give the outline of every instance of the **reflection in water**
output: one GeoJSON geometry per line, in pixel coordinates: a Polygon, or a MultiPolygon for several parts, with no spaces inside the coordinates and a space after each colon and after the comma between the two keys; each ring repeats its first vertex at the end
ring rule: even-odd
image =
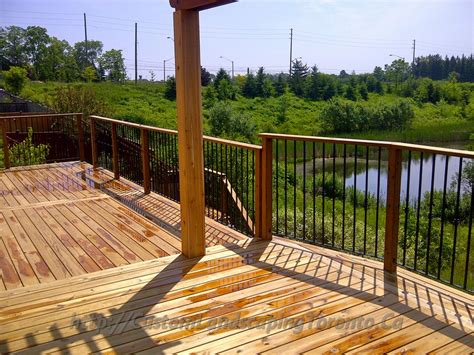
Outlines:
{"type": "MultiPolygon", "coordinates": [[[[408,177],[408,159],[403,160],[401,195],[406,197],[408,179],[409,181],[409,194],[411,200],[418,198],[420,182],[420,172],[421,174],[421,196],[431,189],[431,184],[433,168],[433,155],[425,154],[422,162],[418,155],[411,158],[410,175],[408,177]]],[[[459,169],[460,158],[437,155],[435,159],[434,172],[434,190],[443,190],[445,178],[446,159],[448,159],[447,184],[448,190],[452,182],[457,180],[459,169]]],[[[366,162],[364,157],[358,157],[356,182],[358,190],[365,191],[366,179],[366,175],[368,178],[368,192],[373,195],[377,195],[378,165],[377,160],[369,160],[368,169],[366,172],[366,162]]],[[[388,167],[386,159],[382,160],[380,167],[380,196],[382,200],[385,200],[387,189],[387,175],[388,167]]],[[[354,184],[354,161],[352,157],[348,157],[346,163],[346,187],[352,187],[354,184]]],[[[344,167],[342,158],[335,158],[335,170],[337,176],[342,177],[344,167]]],[[[326,176],[331,177],[333,170],[333,158],[328,158],[325,162],[325,166],[326,176]]],[[[316,174],[322,173],[322,159],[317,159],[316,168],[316,174]]],[[[306,172],[308,176],[312,174],[312,161],[306,161],[306,172]]],[[[463,159],[463,169],[466,165],[472,159],[463,159]]],[[[302,163],[298,167],[298,172],[302,173],[302,163]]]]}

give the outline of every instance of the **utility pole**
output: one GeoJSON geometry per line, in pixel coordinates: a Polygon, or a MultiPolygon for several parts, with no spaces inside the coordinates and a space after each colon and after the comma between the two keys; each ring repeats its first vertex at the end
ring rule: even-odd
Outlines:
{"type": "Polygon", "coordinates": [[[413,66],[415,65],[415,61],[416,45],[416,41],[414,38],[413,43],[413,57],[412,64],[413,66]]]}
{"type": "Polygon", "coordinates": [[[163,60],[163,82],[166,82],[166,60],[163,60]]]}
{"type": "Polygon", "coordinates": [[[137,84],[137,78],[138,74],[137,65],[137,23],[135,23],[135,84],[137,84]]]}
{"type": "Polygon", "coordinates": [[[291,28],[290,31],[290,60],[289,73],[291,77],[292,71],[292,63],[293,59],[292,56],[293,40],[293,28],[291,28]]]}
{"type": "Polygon", "coordinates": [[[88,65],[89,56],[88,58],[88,45],[87,32],[87,28],[86,13],[83,14],[84,19],[84,23],[85,39],[85,43],[86,61],[88,65]]]}

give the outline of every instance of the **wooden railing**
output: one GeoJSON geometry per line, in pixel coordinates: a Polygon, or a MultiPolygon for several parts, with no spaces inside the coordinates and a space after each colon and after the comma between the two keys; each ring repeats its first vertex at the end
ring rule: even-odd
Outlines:
{"type": "MultiPolygon", "coordinates": [[[[114,172],[115,178],[123,177],[143,186],[145,193],[155,192],[176,201],[180,199],[177,131],[131,123],[98,116],[91,116],[92,152],[92,160],[94,167],[103,167],[114,172]]],[[[204,136],[204,167],[206,212],[207,216],[250,236],[259,235],[260,227],[257,214],[259,210],[260,192],[256,187],[260,178],[261,147],[253,145],[204,136]]]]}
{"type": "MultiPolygon", "coordinates": [[[[263,156],[270,155],[272,164],[266,163],[263,185],[272,187],[264,190],[266,205],[272,207],[272,230],[274,234],[382,260],[386,271],[393,272],[401,266],[471,292],[474,288],[474,269],[472,235],[472,222],[474,206],[474,152],[400,143],[271,134],[262,134],[263,156]]],[[[262,220],[270,220],[270,215],[265,215],[262,220]]]]}
{"type": "Polygon", "coordinates": [[[43,114],[6,116],[0,117],[2,133],[4,167],[18,166],[61,161],[82,160],[86,160],[86,153],[84,141],[84,128],[82,114],[78,113],[70,114],[43,114]],[[31,135],[31,146],[19,143],[26,142],[29,134],[31,135]],[[44,151],[40,151],[33,147],[45,147],[44,151]]]}
{"type": "MultiPolygon", "coordinates": [[[[208,217],[248,235],[268,239],[277,235],[381,260],[387,273],[401,266],[470,292],[474,289],[474,270],[472,232],[474,201],[474,152],[391,142],[270,134],[261,134],[262,146],[248,144],[204,136],[203,146],[206,212],[208,217]]],[[[46,161],[89,160],[95,168],[102,167],[112,171],[116,179],[123,177],[142,186],[145,194],[155,192],[176,201],[180,201],[177,131],[147,126],[96,116],[84,121],[81,114],[49,115],[1,117],[5,167],[10,167],[10,148],[24,139],[29,127],[33,128],[35,144],[49,144],[53,153],[46,161]],[[61,139],[51,140],[50,134],[61,139]]],[[[16,162],[23,160],[13,157],[16,162]]]]}

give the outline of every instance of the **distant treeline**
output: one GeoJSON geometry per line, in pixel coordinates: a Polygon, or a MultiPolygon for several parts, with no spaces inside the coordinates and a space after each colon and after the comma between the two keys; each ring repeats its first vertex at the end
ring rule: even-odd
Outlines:
{"type": "Polygon", "coordinates": [[[453,72],[457,73],[459,82],[474,82],[474,59],[472,54],[467,57],[464,55],[454,57],[454,56],[442,58],[439,54],[433,55],[423,56],[416,58],[415,62],[412,68],[413,75],[416,77],[427,77],[436,80],[441,80],[448,79],[449,75],[453,72]]]}
{"type": "Polygon", "coordinates": [[[45,28],[38,26],[30,26],[23,28],[16,26],[9,26],[0,28],[0,70],[7,70],[11,67],[20,67],[26,70],[30,79],[34,80],[67,82],[84,81],[95,81],[108,80],[120,82],[126,79],[126,72],[122,50],[112,49],[104,52],[102,41],[90,40],[86,43],[81,40],[72,46],[65,40],[61,40],[48,34],[45,28]]]}

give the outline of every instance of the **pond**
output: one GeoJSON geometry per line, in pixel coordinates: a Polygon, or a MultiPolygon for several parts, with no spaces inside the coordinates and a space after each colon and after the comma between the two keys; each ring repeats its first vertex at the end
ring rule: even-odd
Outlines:
{"type": "MultiPolygon", "coordinates": [[[[402,164],[402,178],[401,195],[405,197],[408,189],[409,191],[410,200],[418,199],[419,190],[421,181],[421,197],[431,190],[432,175],[434,178],[434,189],[443,191],[445,180],[446,159],[448,159],[447,164],[447,189],[449,189],[452,183],[457,184],[457,178],[459,170],[460,158],[456,157],[449,157],[442,155],[436,155],[435,160],[431,154],[424,154],[422,160],[419,153],[413,153],[410,166],[410,175],[408,169],[409,169],[408,158],[404,154],[404,160],[402,164]],[[433,173],[433,162],[434,164],[434,176],[433,173]]],[[[365,192],[367,178],[367,188],[369,193],[376,196],[377,192],[378,178],[378,160],[371,153],[367,166],[365,156],[357,158],[357,173],[354,178],[354,158],[349,156],[346,160],[346,187],[353,187],[356,179],[356,186],[358,190],[365,192]]],[[[330,178],[334,169],[337,176],[343,177],[344,162],[342,158],[325,158],[325,166],[326,176],[330,178]],[[333,168],[335,161],[335,169],[333,168]]],[[[386,157],[382,157],[380,168],[380,196],[382,200],[385,200],[387,189],[388,166],[386,157]]],[[[315,167],[316,173],[322,173],[323,164],[322,157],[315,160],[315,167]]],[[[306,172],[307,176],[313,175],[313,160],[306,161],[306,172]]],[[[299,174],[303,174],[303,163],[298,163],[297,170],[299,174]]],[[[473,159],[463,159],[462,169],[464,167],[473,159]]]]}

